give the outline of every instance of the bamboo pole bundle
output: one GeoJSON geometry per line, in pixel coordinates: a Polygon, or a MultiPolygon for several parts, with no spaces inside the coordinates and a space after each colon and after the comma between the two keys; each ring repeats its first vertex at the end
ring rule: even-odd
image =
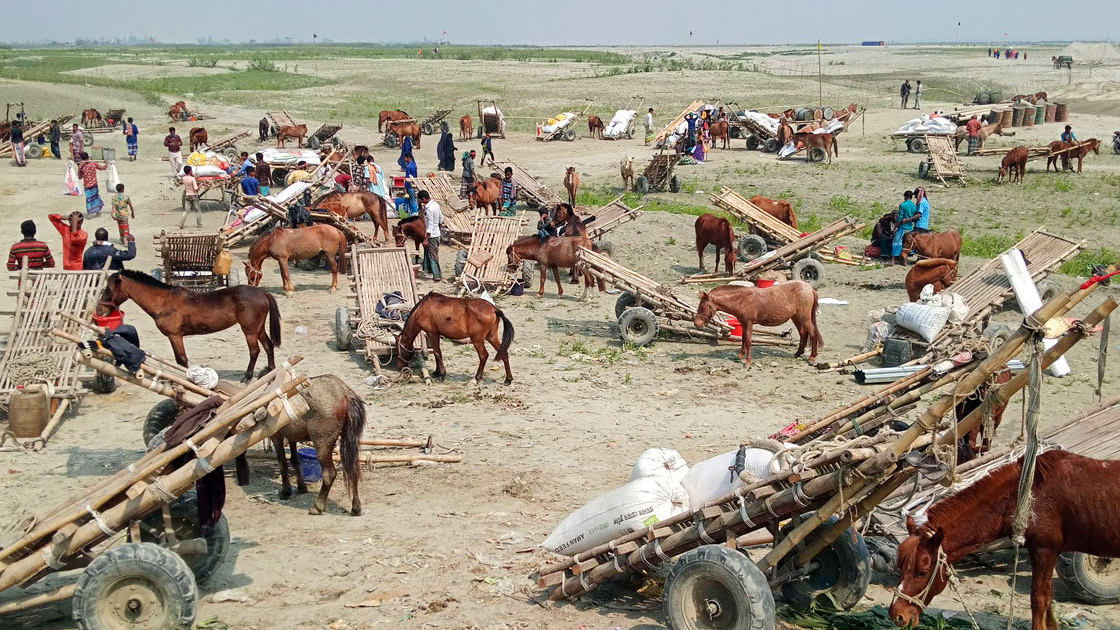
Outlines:
{"type": "Polygon", "coordinates": [[[866,396],[807,425],[804,429],[790,437],[789,442],[800,443],[839,420],[878,404],[899,392],[908,389],[922,381],[933,373],[932,368],[926,368],[908,377],[899,380],[885,386],[876,392],[866,396]]]}
{"type": "Polygon", "coordinates": [[[903,413],[917,403],[924,395],[953,383],[963,377],[968,372],[967,367],[962,367],[949,372],[936,381],[929,382],[889,401],[886,405],[881,406],[866,412],[860,416],[847,421],[843,421],[828,428],[824,433],[810,441],[830,439],[841,433],[847,438],[876,429],[887,422],[896,415],[903,413]]]}

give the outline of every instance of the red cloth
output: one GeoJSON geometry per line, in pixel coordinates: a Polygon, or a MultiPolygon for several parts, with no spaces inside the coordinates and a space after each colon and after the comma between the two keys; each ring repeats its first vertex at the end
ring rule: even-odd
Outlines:
{"type": "Polygon", "coordinates": [[[25,264],[28,269],[35,270],[54,267],[55,263],[48,246],[42,242],[32,238],[21,240],[11,246],[7,267],[9,271],[16,271],[21,268],[21,264],[25,264]]]}
{"type": "Polygon", "coordinates": [[[982,126],[978,119],[970,119],[968,123],[966,124],[966,128],[968,135],[973,136],[978,135],[980,130],[982,126]]]}
{"type": "Polygon", "coordinates": [[[78,168],[83,184],[83,188],[93,188],[98,187],[97,171],[106,169],[105,165],[99,162],[90,161],[86,161],[81,163],[78,168]]]}
{"type": "Polygon", "coordinates": [[[89,235],[81,228],[77,232],[71,233],[69,226],[64,223],[61,214],[51,214],[48,218],[61,235],[63,243],[62,253],[64,270],[83,270],[83,256],[89,235]]]}

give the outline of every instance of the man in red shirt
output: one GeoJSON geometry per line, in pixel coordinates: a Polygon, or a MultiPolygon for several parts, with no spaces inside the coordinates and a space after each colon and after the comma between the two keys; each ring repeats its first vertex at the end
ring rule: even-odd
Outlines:
{"type": "Polygon", "coordinates": [[[89,235],[81,228],[85,217],[79,212],[75,211],[70,214],[67,219],[58,214],[50,214],[48,218],[61,235],[63,243],[63,270],[83,270],[83,257],[89,235]]]}
{"type": "Polygon", "coordinates": [[[21,232],[24,238],[11,246],[7,267],[8,271],[17,271],[23,266],[31,270],[36,270],[55,267],[55,262],[48,247],[44,242],[36,240],[36,224],[30,220],[24,220],[21,225],[21,232]]]}
{"type": "Polygon", "coordinates": [[[968,138],[968,147],[967,154],[971,155],[979,148],[980,142],[980,138],[979,133],[982,126],[977,116],[973,115],[966,125],[966,130],[968,138]]]}
{"type": "Polygon", "coordinates": [[[165,137],[164,144],[168,151],[170,164],[174,177],[179,177],[183,167],[183,161],[181,153],[182,139],[177,135],[174,126],[169,129],[169,134],[165,137]]]}

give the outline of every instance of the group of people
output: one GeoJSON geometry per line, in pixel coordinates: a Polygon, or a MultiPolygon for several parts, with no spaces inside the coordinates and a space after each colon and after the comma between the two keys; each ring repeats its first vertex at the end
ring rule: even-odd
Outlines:
{"type": "MultiPolygon", "coordinates": [[[[11,124],[9,142],[12,149],[14,163],[18,168],[27,166],[25,127],[25,121],[22,113],[17,113],[11,124]]],[[[41,146],[49,145],[49,155],[55,159],[61,159],[62,155],[60,148],[62,133],[60,123],[56,119],[51,121],[46,133],[38,136],[34,141],[41,146]]],[[[126,140],[127,152],[130,161],[135,161],[138,154],[138,127],[130,116],[122,125],[122,131],[126,140]]],[[[80,161],[87,145],[87,133],[81,130],[78,124],[73,123],[69,140],[71,156],[76,163],[80,161]]]]}
{"type": "Polygon", "coordinates": [[[918,187],[912,191],[908,190],[904,192],[902,201],[896,210],[885,214],[880,218],[873,230],[869,253],[878,250],[879,259],[889,261],[891,265],[900,264],[905,266],[907,262],[903,252],[903,239],[908,232],[925,233],[931,231],[931,206],[928,195],[924,187],[918,187]]]}
{"type": "MultiPolygon", "coordinates": [[[[692,157],[697,163],[704,162],[712,143],[710,129],[711,123],[727,119],[722,106],[714,113],[709,109],[703,109],[698,112],[690,112],[684,117],[687,128],[686,133],[678,139],[675,149],[678,153],[692,157]]],[[[651,119],[652,108],[647,115],[647,119],[651,119]]]]}
{"type": "MultiPolygon", "coordinates": [[[[64,270],[102,270],[108,261],[110,270],[122,270],[124,262],[134,259],[136,255],[135,239],[127,230],[127,221],[121,235],[126,249],[118,248],[109,242],[109,231],[103,227],[98,227],[94,232],[95,243],[87,247],[88,234],[83,228],[85,217],[83,213],[75,211],[67,217],[57,214],[48,214],[48,219],[59,233],[62,241],[62,265],[64,270]]],[[[17,271],[23,268],[34,270],[54,268],[56,264],[49,246],[37,238],[37,226],[33,220],[24,220],[21,225],[22,239],[11,246],[7,266],[8,271],[17,271]]],[[[131,202],[123,194],[123,184],[119,195],[125,200],[123,206],[128,214],[134,214],[131,202]]]]}
{"type": "Polygon", "coordinates": [[[999,48],[988,48],[988,56],[999,60],[1001,52],[1003,53],[1005,59],[1012,59],[1019,60],[1021,53],[1022,60],[1026,60],[1028,54],[1024,51],[1020,51],[1008,48],[1002,51],[999,48]]]}
{"type": "Polygon", "coordinates": [[[900,88],[900,108],[907,109],[909,105],[909,99],[912,93],[914,96],[914,104],[913,109],[921,109],[921,101],[923,93],[923,88],[921,80],[917,80],[915,85],[911,86],[909,79],[905,79],[900,88]]]}

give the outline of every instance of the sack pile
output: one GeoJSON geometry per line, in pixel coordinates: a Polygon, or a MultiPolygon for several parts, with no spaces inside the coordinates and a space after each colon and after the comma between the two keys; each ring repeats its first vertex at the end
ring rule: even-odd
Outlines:
{"type": "Polygon", "coordinates": [[[897,129],[895,134],[910,134],[921,135],[927,133],[933,135],[950,135],[956,132],[958,126],[948,119],[940,116],[932,118],[924,114],[918,118],[912,119],[897,129]]]}

